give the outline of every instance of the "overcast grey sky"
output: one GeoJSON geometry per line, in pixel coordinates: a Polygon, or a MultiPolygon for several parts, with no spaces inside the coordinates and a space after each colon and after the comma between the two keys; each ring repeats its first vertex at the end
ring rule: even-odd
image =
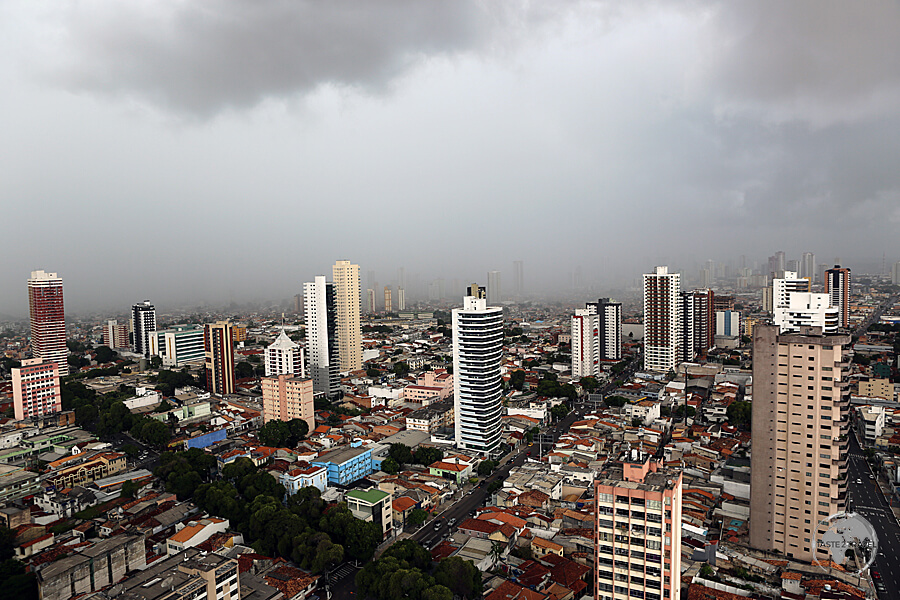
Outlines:
{"type": "Polygon", "coordinates": [[[339,258],[350,258],[386,284],[401,266],[425,280],[439,276],[484,281],[486,270],[499,269],[511,285],[511,261],[524,259],[529,285],[562,283],[574,265],[582,265],[586,278],[627,282],[660,259],[681,263],[745,255],[757,261],[782,248],[792,259],[811,249],[821,260],[900,260],[900,35],[900,6],[896,2],[758,1],[575,2],[212,0],[7,0],[0,4],[0,184],[5,256],[0,267],[0,313],[27,314],[25,282],[31,269],[58,271],[66,283],[67,308],[77,311],[123,305],[146,298],[165,302],[287,297],[339,258]]]}

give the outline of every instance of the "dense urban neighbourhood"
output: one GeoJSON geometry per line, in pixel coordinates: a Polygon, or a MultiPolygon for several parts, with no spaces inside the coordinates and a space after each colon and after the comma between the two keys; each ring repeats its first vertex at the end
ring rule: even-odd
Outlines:
{"type": "MultiPolygon", "coordinates": [[[[203,593],[220,598],[374,598],[527,600],[709,598],[855,598],[896,596],[900,580],[890,561],[900,537],[894,506],[900,465],[897,353],[900,346],[900,286],[887,276],[853,276],[841,267],[820,269],[805,256],[801,274],[777,254],[757,269],[704,267],[697,278],[660,266],[643,275],[643,287],[599,300],[585,291],[549,301],[499,290],[499,276],[488,276],[488,286],[459,286],[459,297],[408,298],[400,286],[392,297],[362,286],[358,266],[338,260],[331,277],[309,283],[287,306],[179,313],[138,301],[128,314],[64,320],[61,328],[27,329],[25,323],[0,324],[0,503],[0,598],[174,598],[203,593]],[[877,533],[878,548],[857,546],[839,564],[815,545],[823,520],[845,511],[863,515],[877,533]],[[787,454],[794,443],[808,444],[807,461],[787,454]],[[804,391],[791,406],[783,390],[789,384],[804,391]],[[55,331],[61,344],[39,339],[55,331]]],[[[36,271],[28,284],[63,288],[59,276],[36,271]]]]}

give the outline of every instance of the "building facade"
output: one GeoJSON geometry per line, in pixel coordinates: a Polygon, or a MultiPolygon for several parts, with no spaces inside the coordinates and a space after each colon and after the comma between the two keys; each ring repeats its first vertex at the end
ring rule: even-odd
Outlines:
{"type": "Polygon", "coordinates": [[[775,306],[774,311],[773,322],[779,326],[781,333],[795,332],[804,327],[816,326],[822,328],[825,333],[836,333],[839,326],[839,310],[830,305],[830,300],[827,294],[797,292],[788,294],[786,303],[775,306]]]}
{"type": "Polygon", "coordinates": [[[752,437],[750,519],[750,545],[757,549],[778,552],[790,558],[806,561],[829,558],[827,548],[818,548],[816,556],[811,552],[814,541],[825,529],[818,524],[829,516],[847,509],[847,459],[850,395],[846,378],[849,368],[847,354],[851,341],[848,335],[823,335],[820,328],[805,328],[797,333],[782,334],[776,325],[755,325],[753,335],[753,368],[752,437]]]}
{"type": "Polygon", "coordinates": [[[682,330],[682,304],[680,294],[680,274],[675,273],[669,274],[667,266],[656,266],[654,273],[643,274],[644,342],[644,369],[651,371],[666,372],[674,370],[678,362],[682,330]]]}
{"type": "Polygon", "coordinates": [[[571,319],[571,366],[573,377],[599,377],[602,371],[600,363],[600,346],[599,323],[600,318],[595,307],[592,305],[584,309],[577,309],[571,319]]]}
{"type": "Polygon", "coordinates": [[[400,287],[398,290],[398,298],[397,307],[400,312],[406,310],[406,303],[405,288],[400,287]]]}
{"type": "Polygon", "coordinates": [[[70,374],[67,358],[66,334],[63,293],[63,280],[55,273],[48,273],[42,270],[31,272],[28,283],[31,341],[31,349],[34,357],[58,363],[60,377],[70,374]]]}
{"type": "Polygon", "coordinates": [[[270,376],[286,374],[302,377],[306,376],[303,360],[304,356],[302,347],[290,339],[283,329],[276,340],[265,349],[265,375],[270,376]]]}
{"type": "Polygon", "coordinates": [[[390,286],[384,286],[384,302],[385,312],[388,313],[392,312],[393,307],[392,298],[392,291],[390,286]]]}
{"type": "Polygon", "coordinates": [[[200,325],[177,326],[170,329],[154,331],[150,333],[149,338],[150,352],[151,356],[160,356],[163,366],[181,366],[194,362],[203,361],[205,356],[204,337],[204,327],[200,325]]]}
{"type": "Polygon", "coordinates": [[[116,320],[109,320],[103,329],[103,344],[112,349],[125,349],[130,347],[128,326],[125,324],[118,324],[116,320]]]}
{"type": "Polygon", "coordinates": [[[16,420],[28,419],[61,411],[61,396],[59,366],[57,362],[47,362],[39,358],[22,360],[22,366],[11,370],[13,393],[14,415],[16,420]]]}
{"type": "Polygon", "coordinates": [[[741,336],[740,311],[719,311],[715,313],[716,318],[715,323],[715,333],[717,336],[730,337],[736,337],[741,336]]]}
{"type": "Polygon", "coordinates": [[[338,260],[333,267],[333,276],[339,360],[339,370],[345,372],[362,369],[362,338],[360,318],[360,283],[359,266],[344,260],[338,260]]]}
{"type": "Polygon", "coordinates": [[[132,316],[133,348],[135,353],[141,354],[148,358],[151,356],[149,339],[150,333],[157,330],[156,321],[156,313],[154,305],[151,304],[149,300],[132,305],[132,316]]]}
{"type": "Polygon", "coordinates": [[[831,306],[838,309],[840,327],[846,328],[849,327],[849,321],[851,276],[851,272],[849,268],[842,268],[837,264],[833,268],[825,271],[825,293],[829,295],[831,306]]]}
{"type": "Polygon", "coordinates": [[[502,429],[501,420],[502,407],[501,400],[502,391],[501,366],[503,342],[503,309],[498,307],[488,307],[486,299],[468,295],[463,300],[463,307],[452,310],[452,323],[454,378],[455,439],[458,450],[486,455],[496,450],[500,445],[502,429]]]}
{"type": "Polygon", "coordinates": [[[308,372],[313,380],[315,392],[324,392],[329,397],[336,396],[340,390],[340,361],[338,349],[336,311],[334,286],[326,281],[324,276],[316,276],[313,282],[304,283],[304,297],[308,372]]]}
{"type": "Polygon", "coordinates": [[[309,433],[315,429],[314,410],[314,392],[312,379],[288,374],[273,375],[261,378],[263,413],[263,421],[268,422],[274,420],[289,421],[293,419],[302,419],[307,423],[309,433]]]}
{"type": "Polygon", "coordinates": [[[594,514],[595,571],[594,600],[679,600],[681,589],[681,547],[682,475],[680,470],[665,467],[661,461],[635,449],[628,451],[622,460],[609,464],[594,484],[595,509],[594,514]]]}
{"type": "Polygon", "coordinates": [[[597,315],[599,357],[601,361],[618,361],[622,359],[622,306],[620,302],[615,302],[608,298],[601,298],[595,303],[587,303],[586,308],[593,306],[597,315]]]}
{"type": "Polygon", "coordinates": [[[489,271],[487,277],[487,300],[489,304],[499,304],[502,300],[501,277],[501,271],[489,271]]]}
{"type": "Polygon", "coordinates": [[[232,324],[228,321],[220,321],[213,324],[204,324],[204,348],[206,375],[207,390],[215,394],[233,394],[235,389],[234,346],[232,324]]]}

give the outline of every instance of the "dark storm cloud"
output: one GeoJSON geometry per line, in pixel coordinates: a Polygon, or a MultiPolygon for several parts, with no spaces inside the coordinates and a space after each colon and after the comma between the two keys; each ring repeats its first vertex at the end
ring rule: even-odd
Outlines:
{"type": "Polygon", "coordinates": [[[93,10],[70,10],[62,20],[64,61],[57,72],[71,89],[135,97],[173,110],[209,114],[225,107],[247,108],[269,97],[308,92],[326,83],[380,90],[413,64],[428,57],[469,49],[485,41],[492,17],[479,3],[467,0],[386,0],[375,2],[352,0],[319,1],[303,0],[205,0],[184,1],[102,3],[93,10]]]}
{"type": "Polygon", "coordinates": [[[877,0],[861,4],[837,0],[752,1],[718,3],[710,23],[707,83],[724,110],[750,110],[766,120],[798,120],[820,125],[837,121],[852,120],[886,112],[896,113],[900,92],[900,4],[889,0],[877,0]]]}

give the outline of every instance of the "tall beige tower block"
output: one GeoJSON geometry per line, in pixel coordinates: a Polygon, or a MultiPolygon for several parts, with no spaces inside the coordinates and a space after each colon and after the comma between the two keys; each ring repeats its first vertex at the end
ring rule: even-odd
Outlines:
{"type": "Polygon", "coordinates": [[[362,341],[360,317],[360,267],[345,260],[338,260],[333,267],[333,284],[335,289],[336,315],[336,329],[340,366],[342,372],[362,369],[362,341]]]}
{"type": "Polygon", "coordinates": [[[781,334],[777,325],[758,325],[753,328],[753,377],[750,527],[750,545],[758,549],[779,552],[788,557],[805,561],[829,558],[828,548],[817,548],[815,557],[811,547],[825,529],[819,523],[824,519],[847,508],[847,463],[850,399],[848,383],[850,335],[823,335],[821,327],[802,327],[799,332],[781,334]]]}

